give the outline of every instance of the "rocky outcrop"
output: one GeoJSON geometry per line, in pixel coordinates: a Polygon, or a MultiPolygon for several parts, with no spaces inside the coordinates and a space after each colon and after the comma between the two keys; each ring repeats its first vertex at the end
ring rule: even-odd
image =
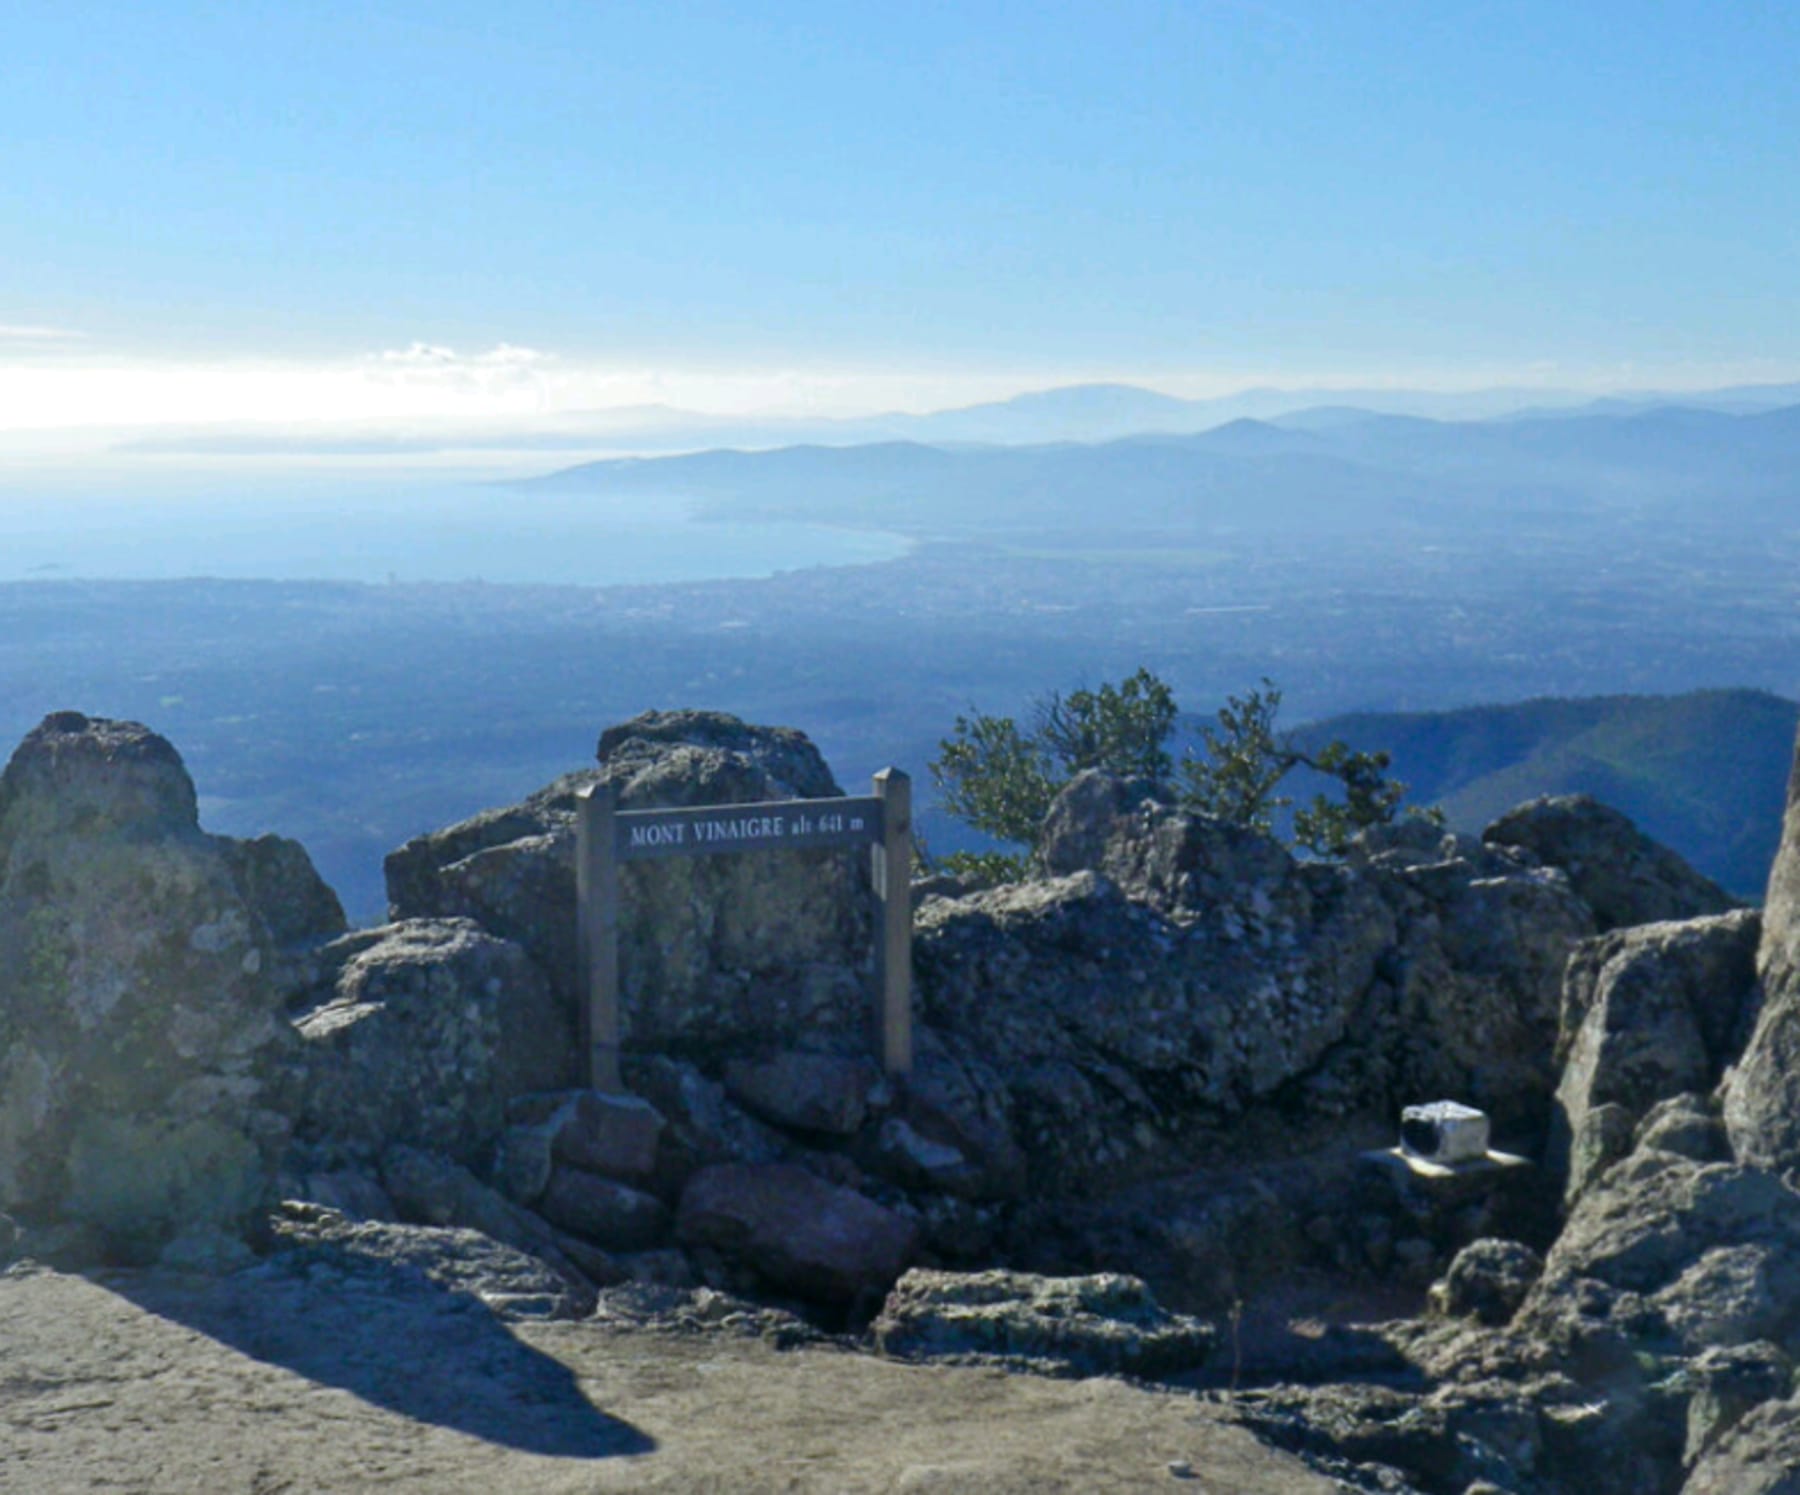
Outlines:
{"type": "Polygon", "coordinates": [[[1558,1054],[1562,1064],[1551,1142],[1551,1168],[1567,1177],[1567,1198],[1576,1199],[1595,1174],[1629,1150],[1633,1129],[1654,1103],[1685,1093],[1710,1091],[1742,1040],[1745,1014],[1754,991],[1759,919],[1754,911],[1744,910],[1678,923],[1656,923],[1618,930],[1583,943],[1570,958],[1565,978],[1558,1054]]]}
{"type": "Polygon", "coordinates": [[[141,725],[64,713],[50,716],[21,743],[0,779],[0,1209],[28,1219],[72,1221],[96,1227],[112,1251],[140,1257],[188,1229],[253,1229],[269,1199],[287,1124],[267,1089],[267,1062],[290,1037],[268,975],[275,953],[268,923],[239,880],[256,857],[199,830],[194,787],[172,745],[141,725]]]}
{"type": "Polygon", "coordinates": [[[1640,1147],[1594,1183],[1579,1200],[1546,1260],[1544,1273],[1519,1314],[1518,1327],[1574,1352],[1584,1345],[1613,1343],[1627,1359],[1633,1351],[1694,1356],[1709,1347],[1767,1340],[1793,1350],[1800,1327],[1800,1196],[1767,1171],[1724,1162],[1700,1162],[1652,1147],[1640,1147]]]}
{"type": "Polygon", "coordinates": [[[892,1355],[917,1358],[975,1359],[1063,1374],[1166,1376],[1200,1369],[1213,1353],[1215,1334],[1211,1326],[1164,1310],[1140,1278],[1111,1273],[1059,1279],[1009,1271],[956,1273],[914,1268],[898,1280],[870,1329],[878,1349],[892,1355]]]}
{"type": "Polygon", "coordinates": [[[299,1000],[293,1020],[302,1041],[298,1137],[317,1150],[364,1162],[395,1142],[438,1151],[466,1163],[486,1163],[512,1097],[569,1086],[577,1077],[572,1025],[537,968],[517,945],[486,933],[468,919],[408,921],[343,937],[316,954],[323,981],[299,1000]]]}
{"type": "Polygon", "coordinates": [[[313,946],[345,933],[348,924],[339,898],[318,874],[306,850],[299,842],[270,833],[248,840],[218,839],[245,902],[256,912],[277,951],[289,951],[313,946]]]}
{"type": "MultiPolygon", "coordinates": [[[[868,930],[867,859],[817,851],[674,859],[621,869],[620,962],[626,1043],[640,1047],[705,1047],[721,1052],[835,1027],[857,1035],[864,1017],[868,930]]],[[[407,843],[386,860],[391,913],[396,918],[465,916],[529,952],[573,1017],[577,1001],[574,852],[576,795],[589,784],[614,783],[622,810],[735,803],[841,794],[817,749],[798,731],[751,726],[718,712],[652,712],[605,732],[599,743],[600,768],[563,777],[517,806],[490,812],[407,843]]]]}
{"type": "Polygon", "coordinates": [[[1256,1107],[1277,1106],[1299,1122],[1394,1115],[1403,1100],[1450,1095],[1488,1109],[1502,1128],[1539,1132],[1556,1075],[1553,1046],[1563,966],[1576,941],[1594,932],[1592,918],[1559,871],[1423,824],[1391,827],[1363,837],[1346,865],[1298,862],[1265,834],[1167,806],[1136,785],[1091,772],[1075,779],[1053,805],[1038,852],[1060,876],[922,904],[915,921],[915,954],[925,1031],[994,1072],[1004,1122],[1031,1163],[1030,1188],[1062,1190],[1163,1167],[1205,1133],[1221,1135],[1256,1107]]]}
{"type": "Polygon", "coordinates": [[[1398,1097],[1452,1096],[1486,1111],[1502,1131],[1529,1138],[1539,1133],[1557,1072],[1553,1050],[1564,968],[1571,950],[1594,930],[1593,916],[1560,871],[1532,866],[1528,859],[1421,822],[1403,822],[1362,832],[1350,848],[1349,864],[1369,879],[1395,914],[1397,935],[1380,968],[1391,998],[1375,1007],[1382,1020],[1365,1030],[1366,1048],[1387,1061],[1398,1097]]]}
{"type": "Polygon", "coordinates": [[[1679,1495],[1800,1495],[1800,1395],[1782,1399],[1763,1402],[1736,1421],[1725,1434],[1699,1457],[1679,1495]]]}
{"type": "Polygon", "coordinates": [[[1758,964],[1764,995],[1762,1008],[1743,1055],[1723,1087],[1723,1112],[1735,1151],[1746,1161],[1788,1170],[1800,1168],[1800,750],[1797,746],[1794,769],[1789,781],[1782,837],[1770,877],[1764,910],[1758,964]]]}
{"type": "Polygon", "coordinates": [[[1690,866],[1678,854],[1645,836],[1627,816],[1583,794],[1537,798],[1507,813],[1485,829],[1481,838],[1492,846],[1524,849],[1544,864],[1564,870],[1576,892],[1592,909],[1601,931],[1654,922],[1676,921],[1729,911],[1738,901],[1690,866]]]}

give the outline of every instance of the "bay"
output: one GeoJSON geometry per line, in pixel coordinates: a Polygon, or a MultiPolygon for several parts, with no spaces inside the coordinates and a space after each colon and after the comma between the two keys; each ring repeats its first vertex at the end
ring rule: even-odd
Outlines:
{"type": "Polygon", "coordinates": [[[683,502],[569,494],[518,485],[544,468],[229,461],[0,465],[0,582],[39,579],[228,579],[519,583],[600,586],[756,578],[808,567],[869,564],[906,554],[910,542],[897,535],[808,524],[699,521],[683,502]]]}

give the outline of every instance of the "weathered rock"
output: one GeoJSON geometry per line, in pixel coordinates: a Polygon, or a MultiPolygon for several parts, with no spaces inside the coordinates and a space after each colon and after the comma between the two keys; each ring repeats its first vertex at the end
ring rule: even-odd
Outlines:
{"type": "Polygon", "coordinates": [[[1652,1149],[1675,1154],[1701,1163],[1731,1161],[1729,1140],[1722,1122],[1704,1095],[1682,1094],[1659,1102],[1646,1113],[1636,1130],[1631,1150],[1652,1149]]]}
{"type": "Polygon", "coordinates": [[[1681,1495],[1800,1495],[1800,1395],[1764,1403],[1750,1411],[1700,1457],[1681,1490],[1681,1495]]]}
{"type": "Polygon", "coordinates": [[[283,1173],[278,1180],[282,1202],[311,1203],[334,1210],[352,1220],[399,1220],[399,1211],[377,1179],[355,1168],[302,1173],[283,1173]]]}
{"type": "Polygon", "coordinates": [[[1395,1021],[1365,1034],[1368,1045],[1388,1057],[1396,1086],[1406,1099],[1448,1094],[1486,1111],[1503,1134],[1536,1131],[1557,1077],[1553,1047],[1564,969],[1570,950],[1593,931],[1591,915],[1559,871],[1529,868],[1503,852],[1427,826],[1379,828],[1394,835],[1367,833],[1352,850],[1372,884],[1392,909],[1398,927],[1394,946],[1381,957],[1381,973],[1394,989],[1395,1021]],[[1437,834],[1435,847],[1421,847],[1421,830],[1437,834]]]}
{"type": "Polygon", "coordinates": [[[1691,1465],[1716,1445],[1750,1410],[1766,1402],[1783,1400],[1794,1390],[1794,1365],[1789,1356],[1772,1343],[1754,1343],[1709,1349],[1685,1366],[1680,1378],[1689,1392],[1686,1420],[1687,1435],[1683,1462],[1691,1465]]]}
{"type": "Polygon", "coordinates": [[[782,1164],[721,1164],[699,1170],[683,1190],[677,1221],[678,1236],[685,1244],[714,1247],[749,1265],[782,1290],[824,1303],[853,1304],[873,1293],[886,1292],[916,1250],[918,1231],[914,1222],[862,1196],[819,1179],[801,1167],[782,1164]]]}
{"type": "Polygon", "coordinates": [[[1633,1345],[1654,1353],[1695,1354],[1708,1347],[1766,1339],[1790,1348],[1800,1325],[1800,1196],[1766,1170],[1723,1163],[1701,1163],[1658,1149],[1640,1149],[1591,1184],[1575,1206],[1514,1326],[1554,1343],[1593,1341],[1602,1330],[1614,1334],[1627,1352],[1633,1345]]]}
{"type": "Polygon", "coordinates": [[[1570,958],[1565,979],[1558,1053],[1563,1062],[1551,1142],[1553,1167],[1566,1172],[1568,1199],[1577,1198],[1598,1166],[1611,1161],[1619,1132],[1627,1134],[1654,1103],[1683,1093],[1710,1090],[1724,1066],[1741,1011],[1754,986],[1759,919],[1755,911],[1743,910],[1677,923],[1655,923],[1617,930],[1581,944],[1570,958]],[[1602,1107],[1621,1107],[1623,1114],[1594,1115],[1602,1107]]]}
{"type": "Polygon", "coordinates": [[[512,1096],[567,1085],[574,1079],[575,1051],[569,1024],[538,971],[516,944],[488,935],[468,919],[409,921],[349,937],[335,963],[332,949],[320,953],[332,975],[295,1021],[304,1043],[304,1082],[297,1132],[309,1144],[334,1146],[357,1158],[370,1158],[391,1143],[404,1143],[448,1154],[463,1162],[486,1164],[512,1096]]]}
{"type": "MultiPolygon", "coordinates": [[[[888,1145],[876,1148],[903,1169],[914,1164],[939,1177],[943,1186],[970,1197],[1003,1200],[1017,1199],[1025,1190],[1026,1159],[1014,1136],[1011,1095],[1000,1072],[965,1042],[924,1024],[915,1028],[915,1064],[901,1095],[906,1130],[925,1145],[913,1149],[906,1134],[888,1134],[888,1145]],[[952,1149],[967,1162],[968,1172],[944,1171],[944,1157],[929,1150],[939,1147],[952,1149]],[[904,1160],[894,1154],[900,1154],[917,1154],[904,1160]]],[[[916,1179],[902,1175],[901,1182],[912,1183],[916,1179]]]]}
{"type": "Polygon", "coordinates": [[[1590,906],[1601,931],[1654,922],[1685,920],[1731,910],[1738,901],[1687,864],[1679,855],[1644,835],[1628,817],[1584,794],[1538,798],[1507,813],[1484,830],[1482,839],[1491,844],[1526,849],[1544,863],[1565,870],[1577,894],[1590,906]]]}
{"type": "Polygon", "coordinates": [[[625,1274],[605,1253],[564,1234],[539,1215],[514,1204],[450,1159],[398,1144],[383,1154],[381,1181],[402,1218],[415,1223],[466,1228],[539,1258],[578,1285],[590,1281],[605,1284],[622,1280],[625,1274]]]}
{"type": "Polygon", "coordinates": [[[318,874],[308,854],[299,843],[270,833],[249,840],[224,840],[224,849],[245,902],[257,913],[278,951],[321,943],[343,934],[349,927],[339,898],[318,874]]]}
{"type": "Polygon", "coordinates": [[[547,1154],[572,1166],[626,1182],[642,1184],[656,1173],[659,1144],[665,1125],[664,1117],[648,1100],[636,1095],[577,1090],[517,1097],[507,1108],[508,1119],[517,1127],[541,1129],[547,1154]]]}
{"type": "Polygon", "coordinates": [[[1123,896],[1117,885],[1091,872],[1004,887],[956,901],[933,900],[915,918],[915,958],[923,1015],[948,1041],[989,1059],[1005,1078],[1011,1134],[1030,1159],[1033,1188],[1067,1189],[1116,1170],[1122,1158],[1139,1153],[1138,1129],[1155,1144],[1185,1107],[1230,1114],[1304,1073],[1347,1035],[1394,926],[1379,898],[1339,869],[1297,866],[1274,844],[1188,817],[1182,825],[1156,829],[1162,841],[1143,850],[1135,883],[1196,900],[1174,913],[1123,896]],[[1233,882],[1247,862],[1273,870],[1273,881],[1233,882]],[[1210,860],[1201,853],[1217,834],[1220,856],[1210,860]]]}
{"type": "Polygon", "coordinates": [[[536,1207],[539,1213],[562,1229],[613,1252],[647,1251],[666,1242],[671,1222],[668,1210],[653,1196],[612,1179],[572,1166],[556,1166],[536,1207]]]}
{"type": "Polygon", "coordinates": [[[1149,782],[1124,778],[1091,768],[1076,775],[1055,797],[1040,829],[1037,845],[1038,861],[1051,876],[1062,876],[1085,870],[1102,870],[1108,843],[1120,830],[1120,822],[1144,808],[1150,800],[1149,814],[1164,806],[1163,798],[1149,782]]]}
{"type": "Polygon", "coordinates": [[[1487,1325],[1502,1325],[1512,1318],[1543,1269],[1543,1258],[1521,1242],[1488,1238],[1473,1242],[1457,1253],[1443,1279],[1432,1286],[1430,1297],[1432,1311],[1446,1318],[1468,1318],[1487,1325]]]}
{"type": "Polygon", "coordinates": [[[767,1163],[782,1160],[791,1149],[787,1139],[731,1102],[722,1084],[707,1078],[694,1064],[660,1055],[627,1056],[624,1075],[633,1092],[645,1097],[668,1122],[659,1139],[657,1181],[673,1198],[692,1171],[707,1164],[726,1162],[767,1163]]]}
{"type": "Polygon", "coordinates": [[[379,1283],[414,1274],[451,1291],[467,1294],[501,1317],[519,1319],[574,1319],[586,1317],[595,1307],[594,1288],[549,1266],[541,1258],[473,1229],[352,1220],[323,1206],[297,1203],[283,1206],[272,1227],[276,1249],[265,1270],[334,1281],[362,1279],[379,1283]]]}
{"type": "MultiPolygon", "coordinates": [[[[867,859],[819,851],[691,858],[627,865],[620,876],[620,971],[627,1000],[622,1018],[627,1044],[706,1044],[722,1051],[835,1027],[859,1035],[866,1001],[858,972],[867,959],[868,935],[867,859]]],[[[600,768],[566,776],[523,802],[410,841],[386,860],[393,916],[467,916],[529,951],[572,1016],[580,995],[576,969],[574,849],[576,794],[601,780],[616,785],[621,809],[752,803],[768,799],[835,796],[840,792],[816,749],[797,731],[750,726],[717,712],[652,712],[610,730],[600,740],[600,768]]]]}
{"type": "Polygon", "coordinates": [[[867,1115],[871,1096],[881,1079],[870,1060],[837,1054],[786,1050],[760,1059],[732,1059],[725,1066],[724,1081],[727,1094],[750,1112],[784,1128],[847,1136],[859,1131],[867,1115]]]}
{"type": "Polygon", "coordinates": [[[286,1122],[271,1103],[266,1073],[290,1037],[266,974],[273,955],[264,921],[239,890],[230,845],[199,830],[193,785],[171,744],[138,724],[86,718],[72,711],[51,716],[25,738],[0,777],[0,1207],[31,1221],[85,1223],[103,1231],[115,1253],[152,1255],[183,1229],[250,1229],[272,1197],[275,1162],[285,1141],[286,1122]]]}
{"type": "Polygon", "coordinates": [[[1800,750],[1799,746],[1789,783],[1782,835],[1766,892],[1758,966],[1765,999],[1742,1057],[1722,1087],[1723,1114],[1735,1152],[1742,1160],[1788,1171],[1800,1167],[1800,750]]]}
{"type": "Polygon", "coordinates": [[[882,1121],[872,1150],[874,1167],[908,1187],[977,1197],[981,1191],[980,1171],[956,1146],[925,1137],[902,1117],[894,1116],[882,1121]]]}
{"type": "Polygon", "coordinates": [[[966,1274],[914,1268],[897,1281],[870,1330],[883,1353],[911,1357],[988,1358],[1066,1374],[1172,1375],[1201,1368],[1212,1352],[1215,1336],[1211,1325],[1163,1310],[1141,1279],[1113,1273],[1063,1279],[999,1270],[966,1274]]]}

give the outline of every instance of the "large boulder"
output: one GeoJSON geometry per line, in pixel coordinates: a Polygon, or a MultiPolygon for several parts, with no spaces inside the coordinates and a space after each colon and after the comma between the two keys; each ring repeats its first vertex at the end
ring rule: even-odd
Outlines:
{"type": "MultiPolygon", "coordinates": [[[[831,1027],[859,1033],[867,1000],[862,976],[869,950],[868,859],[828,850],[692,857],[629,865],[621,869],[619,933],[626,1044],[737,1047],[748,1040],[775,1041],[831,1027]]],[[[798,731],[752,726],[718,712],[649,712],[602,735],[598,768],[565,776],[513,807],[489,812],[409,842],[386,859],[391,914],[396,918],[465,916],[528,950],[572,1015],[582,997],[576,962],[575,824],[578,793],[597,782],[614,784],[623,810],[837,796],[841,793],[817,749],[798,731]]]]}
{"type": "Polygon", "coordinates": [[[1800,1495],[1800,1394],[1765,1402],[1748,1412],[1699,1457],[1679,1495],[1800,1495]]]}
{"type": "Polygon", "coordinates": [[[887,1291],[913,1257],[918,1243],[918,1228],[911,1220],[851,1190],[830,1184],[797,1166],[785,1164],[721,1164],[702,1169],[692,1176],[682,1194],[677,1220],[677,1236],[688,1246],[711,1247],[753,1268],[778,1289],[825,1304],[850,1305],[887,1291]]]}
{"type": "Polygon", "coordinates": [[[1059,1191],[1175,1165],[1182,1149],[1262,1106],[1287,1117],[1287,1150],[1308,1146],[1303,1128],[1356,1118],[1390,1120],[1402,1102],[1446,1094],[1480,1106],[1514,1134],[1539,1132],[1556,1076],[1553,1049],[1564,962],[1594,921],[1563,875],[1526,857],[1421,823],[1388,827],[1361,839],[1344,864],[1300,863],[1266,834],[1167,805],[1142,785],[1090,772],[1074,779],[1053,803],[1038,849],[1053,877],[922,904],[914,923],[922,1028],[997,1070],[1005,1089],[1004,1123],[1031,1162],[1032,1187],[1059,1191]]]}
{"type": "Polygon", "coordinates": [[[466,1163],[485,1164],[512,1097],[569,1086],[576,1079],[577,1053],[568,1014],[551,994],[542,974],[517,945],[486,933],[467,919],[407,921],[342,937],[316,957],[327,978],[304,999],[294,1022],[303,1041],[304,1080],[297,1129],[301,1141],[366,1161],[394,1142],[439,1151],[466,1163]]]}
{"type": "Polygon", "coordinates": [[[1211,1325],[1164,1310],[1140,1278],[1113,1273],[1061,1278],[998,1270],[962,1274],[914,1267],[894,1285],[870,1331],[884,1353],[910,1357],[991,1360],[1072,1375],[1171,1375],[1200,1369],[1212,1354],[1215,1338],[1211,1325]]]}
{"type": "Polygon", "coordinates": [[[1595,1171],[1614,1159],[1617,1141],[1628,1145],[1633,1128],[1655,1103],[1688,1092],[1710,1091],[1731,1056],[1754,985],[1759,919],[1754,910],[1740,911],[1676,923],[1657,923],[1616,930],[1583,943],[1570,958],[1566,973],[1558,1053],[1564,1062],[1552,1131],[1552,1163],[1566,1176],[1568,1198],[1577,1197],[1595,1171]]]}
{"type": "Polygon", "coordinates": [[[1612,1341],[1623,1355],[1636,1352],[1692,1356],[1710,1347],[1768,1340],[1793,1353],[1800,1333],[1800,1195],[1767,1170],[1721,1162],[1703,1162],[1642,1144],[1592,1183],[1575,1206],[1514,1326],[1546,1342],[1572,1348],[1612,1341]]]}
{"type": "Polygon", "coordinates": [[[51,716],[25,738],[0,777],[0,1213],[94,1226],[117,1253],[143,1257],[185,1230],[250,1229],[269,1200],[286,1126],[267,1089],[268,1062],[292,1039],[268,973],[276,953],[267,923],[239,881],[247,859],[233,844],[200,831],[194,787],[173,746],[141,725],[64,712],[51,716]]]}
{"type": "Polygon", "coordinates": [[[1392,1021],[1364,1032],[1364,1045],[1390,1064],[1399,1097],[1453,1096],[1487,1111],[1502,1132],[1527,1136],[1537,1132],[1557,1075],[1554,1048],[1564,969],[1571,950],[1594,930],[1592,915],[1560,871],[1536,867],[1515,854],[1417,822],[1373,828],[1356,838],[1349,860],[1393,909],[1397,938],[1380,963],[1383,979],[1393,990],[1392,1021]]]}
{"type": "Polygon", "coordinates": [[[1742,1160],[1785,1169],[1800,1167],[1800,753],[1797,749],[1794,772],[1790,779],[1781,841],[1771,872],[1764,909],[1758,964],[1764,995],[1762,1008],[1741,1059],[1723,1086],[1723,1110],[1732,1143],[1742,1160]]]}
{"type": "Polygon", "coordinates": [[[980,1056],[1004,1076],[1012,1134],[1031,1161],[1031,1187],[1059,1191],[1118,1174],[1120,1164],[1147,1165],[1186,1132],[1186,1113],[1201,1108],[1223,1118],[1263,1099],[1316,1066],[1352,1032],[1394,927],[1390,911],[1366,884],[1341,868],[1298,864],[1268,838],[1201,816],[1156,810],[1120,819],[1108,841],[1101,868],[998,888],[959,899],[930,899],[916,914],[914,949],[921,1015],[956,1050],[980,1056]]]}
{"type": "Polygon", "coordinates": [[[1482,839],[1492,845],[1527,850],[1544,864],[1564,869],[1579,896],[1589,904],[1601,931],[1651,922],[1683,920],[1727,911],[1739,903],[1674,852],[1644,835],[1628,817],[1584,794],[1535,798],[1505,814],[1484,830],[1482,839]]]}

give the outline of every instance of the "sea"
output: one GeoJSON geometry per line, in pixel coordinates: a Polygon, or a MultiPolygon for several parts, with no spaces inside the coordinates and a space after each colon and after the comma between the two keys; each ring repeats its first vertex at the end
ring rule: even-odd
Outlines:
{"type": "Polygon", "coordinates": [[[590,496],[530,486],[528,479],[569,463],[532,458],[478,463],[232,457],[0,463],[0,582],[67,579],[163,579],[196,578],[358,581],[380,583],[470,582],[604,586],[760,578],[810,567],[870,564],[904,556],[911,543],[900,535],[808,524],[704,521],[682,500],[590,496]]]}

